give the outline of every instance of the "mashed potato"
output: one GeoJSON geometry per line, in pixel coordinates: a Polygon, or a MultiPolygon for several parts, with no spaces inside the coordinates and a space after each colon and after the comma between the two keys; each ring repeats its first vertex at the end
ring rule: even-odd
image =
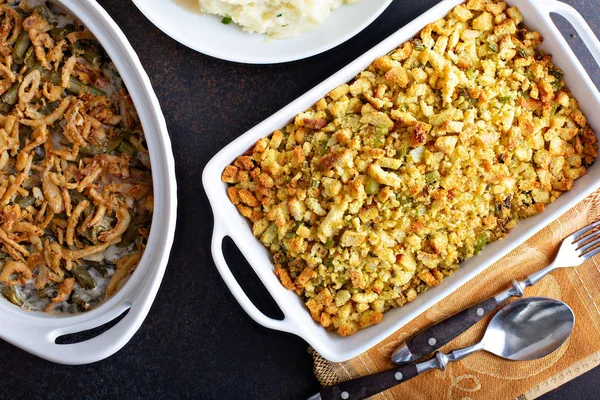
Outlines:
{"type": "Polygon", "coordinates": [[[292,37],[312,29],[326,20],[332,10],[336,9],[343,4],[354,4],[361,0],[199,0],[201,12],[222,16],[224,23],[234,22],[242,26],[244,31],[251,32],[265,33],[274,38],[292,37]]]}

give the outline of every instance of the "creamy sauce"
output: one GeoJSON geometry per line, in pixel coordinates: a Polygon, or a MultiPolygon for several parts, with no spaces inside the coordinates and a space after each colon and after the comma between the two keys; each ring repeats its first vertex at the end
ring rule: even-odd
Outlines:
{"type": "Polygon", "coordinates": [[[198,13],[200,13],[200,9],[198,0],[171,0],[175,3],[181,7],[186,9],[186,10],[198,13]]]}

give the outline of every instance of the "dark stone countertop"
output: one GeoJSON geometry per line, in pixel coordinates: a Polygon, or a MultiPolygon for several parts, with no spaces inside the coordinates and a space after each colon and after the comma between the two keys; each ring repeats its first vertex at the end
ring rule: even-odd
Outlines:
{"type": "MultiPolygon", "coordinates": [[[[147,20],[129,0],[99,0],[128,37],[146,69],[163,108],[172,139],[179,190],[179,203],[177,232],[169,266],[155,302],[144,324],[128,345],[114,356],[92,365],[72,367],[56,365],[42,360],[0,341],[0,375],[2,379],[1,399],[57,398],[183,398],[222,399],[303,399],[318,389],[306,343],[294,336],[265,329],[253,322],[239,306],[222,281],[211,259],[210,246],[212,215],[201,182],[201,172],[210,158],[229,142],[323,80],[374,45],[438,2],[434,0],[396,0],[376,22],[350,41],[324,54],[305,60],[281,65],[259,66],[242,65],[217,60],[190,50],[164,35],[147,20]]],[[[259,307],[276,316],[278,312],[233,244],[226,242],[225,249],[238,275],[259,307]]],[[[599,367],[543,397],[547,400],[564,398],[597,399],[600,386],[599,367]]],[[[568,0],[585,15],[596,34],[600,33],[600,2],[596,0],[568,0]]],[[[600,76],[589,55],[575,45],[598,86],[600,76]]],[[[574,44],[578,40],[568,26],[567,37],[574,44]]]]}

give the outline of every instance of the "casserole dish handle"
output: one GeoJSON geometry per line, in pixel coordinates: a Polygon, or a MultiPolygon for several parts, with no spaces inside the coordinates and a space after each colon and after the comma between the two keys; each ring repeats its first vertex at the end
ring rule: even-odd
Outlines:
{"type": "MultiPolygon", "coordinates": [[[[33,354],[53,362],[68,365],[78,365],[96,362],[111,356],[123,347],[128,342],[138,329],[148,311],[149,305],[143,301],[137,302],[132,306],[130,301],[124,301],[109,310],[101,317],[65,328],[58,328],[41,324],[22,325],[22,329],[10,329],[6,334],[6,339],[27,351],[33,354]],[[57,344],[56,339],[61,336],[75,334],[96,328],[117,318],[129,309],[129,312],[122,319],[102,333],[90,339],[68,344],[57,344]]],[[[13,328],[18,325],[18,321],[14,321],[9,327],[13,328]]]]}
{"type": "MultiPolygon", "coordinates": [[[[263,326],[272,329],[290,333],[298,334],[298,327],[286,315],[283,320],[279,320],[268,317],[255,306],[241,287],[231,271],[225,259],[222,247],[223,239],[227,236],[232,237],[224,232],[220,226],[216,222],[217,220],[215,215],[215,225],[212,238],[211,248],[215,264],[221,276],[231,292],[244,310],[254,321],[263,326]]],[[[279,303],[275,300],[279,307],[283,311],[279,303]]]]}
{"type": "Polygon", "coordinates": [[[553,22],[549,17],[549,13],[556,13],[562,16],[573,26],[599,66],[600,66],[600,42],[593,32],[589,25],[577,10],[571,6],[562,2],[554,0],[542,1],[536,3],[536,7],[537,7],[547,13],[551,23],[553,24],[553,22]]]}

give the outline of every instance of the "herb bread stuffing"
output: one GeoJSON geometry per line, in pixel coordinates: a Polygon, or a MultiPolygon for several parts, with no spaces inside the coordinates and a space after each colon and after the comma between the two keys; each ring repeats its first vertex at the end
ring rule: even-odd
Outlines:
{"type": "Polygon", "coordinates": [[[227,193],[241,214],[252,222],[252,232],[270,250],[280,282],[303,298],[314,320],[345,337],[381,321],[386,310],[404,305],[457,270],[462,261],[475,255],[488,243],[506,236],[519,220],[543,212],[546,206],[571,188],[597,156],[597,139],[565,84],[562,71],[551,63],[552,57],[537,46],[543,41],[539,33],[528,30],[518,9],[500,1],[471,0],[454,8],[448,16],[426,26],[417,37],[376,60],[350,83],[339,86],[281,130],[261,140],[224,170],[222,180],[229,184],[227,193]]]}

